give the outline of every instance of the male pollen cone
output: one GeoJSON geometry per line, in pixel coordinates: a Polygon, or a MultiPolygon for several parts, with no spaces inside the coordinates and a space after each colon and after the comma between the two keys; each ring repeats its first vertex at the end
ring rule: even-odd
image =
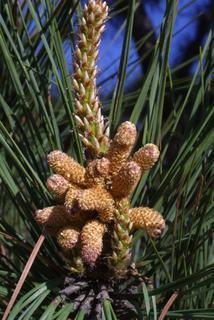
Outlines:
{"type": "Polygon", "coordinates": [[[63,201],[65,197],[65,196],[70,184],[69,183],[64,177],[58,174],[53,174],[55,175],[50,176],[47,180],[46,184],[49,191],[54,194],[59,201],[63,201]]]}
{"type": "Polygon", "coordinates": [[[55,228],[59,228],[65,225],[69,222],[69,217],[64,207],[65,206],[58,205],[56,206],[47,207],[41,210],[37,210],[35,214],[35,219],[38,224],[40,224],[44,225],[48,227],[55,228]]]}
{"type": "Polygon", "coordinates": [[[103,188],[102,188],[98,186],[93,188],[85,190],[78,194],[78,199],[77,199],[80,210],[87,211],[95,211],[99,214],[99,218],[104,222],[110,222],[113,218],[114,212],[115,210],[114,205],[114,201],[112,197],[109,192],[108,192],[103,188]]]}
{"type": "Polygon", "coordinates": [[[135,188],[140,179],[141,175],[141,169],[139,165],[135,162],[133,161],[129,161],[131,162],[126,163],[119,172],[119,173],[112,178],[111,194],[115,197],[117,198],[128,197],[135,188]]]}
{"type": "Polygon", "coordinates": [[[109,171],[109,167],[110,163],[109,160],[103,157],[102,159],[98,159],[91,161],[88,165],[86,169],[85,178],[85,182],[88,186],[92,187],[98,184],[103,184],[104,182],[104,178],[108,176],[109,171]]]}
{"type": "Polygon", "coordinates": [[[110,160],[110,174],[113,175],[117,174],[129,157],[135,143],[137,134],[135,125],[128,121],[127,121],[123,123],[118,127],[117,132],[110,144],[109,150],[106,157],[110,160]]]}
{"type": "Polygon", "coordinates": [[[146,144],[145,146],[141,148],[134,154],[133,159],[135,162],[139,164],[143,171],[149,170],[155,163],[158,159],[160,154],[159,150],[157,146],[153,144],[146,144]]]}
{"type": "Polygon", "coordinates": [[[72,226],[69,226],[62,228],[58,233],[57,237],[57,241],[62,248],[65,249],[73,249],[76,245],[79,239],[80,233],[80,231],[72,226]]]}
{"type": "Polygon", "coordinates": [[[78,184],[82,184],[84,181],[85,169],[77,162],[66,154],[58,150],[54,150],[47,156],[49,165],[54,172],[62,176],[69,181],[78,184]]]}
{"type": "Polygon", "coordinates": [[[79,210],[78,207],[77,202],[77,198],[80,192],[81,194],[82,190],[77,188],[71,187],[67,192],[65,198],[64,206],[65,206],[67,212],[72,215],[79,210]]]}
{"type": "Polygon", "coordinates": [[[100,255],[102,251],[103,245],[103,236],[105,232],[105,225],[100,222],[101,221],[95,220],[90,220],[92,221],[87,222],[85,226],[83,228],[81,234],[81,242],[82,248],[81,250],[83,261],[87,264],[92,267],[95,265],[97,259],[100,255]]]}
{"type": "Polygon", "coordinates": [[[130,219],[133,224],[133,228],[138,229],[145,229],[150,236],[154,238],[155,238],[161,235],[165,228],[165,222],[161,214],[157,211],[151,208],[145,207],[138,207],[140,208],[136,208],[130,209],[130,219]]]}

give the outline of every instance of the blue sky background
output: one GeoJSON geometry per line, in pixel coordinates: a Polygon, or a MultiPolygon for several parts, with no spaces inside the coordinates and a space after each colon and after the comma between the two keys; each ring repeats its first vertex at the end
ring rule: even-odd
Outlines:
{"type": "MultiPolygon", "coordinates": [[[[179,63],[181,58],[181,53],[183,49],[189,41],[194,39],[196,35],[197,17],[200,13],[206,11],[207,7],[210,2],[209,0],[197,0],[177,15],[174,31],[175,35],[173,38],[170,57],[170,65],[173,66],[179,63]]],[[[98,63],[101,71],[99,79],[102,83],[104,77],[105,79],[117,70],[119,66],[119,61],[122,45],[124,34],[124,29],[119,32],[120,28],[123,23],[123,20],[116,17],[109,21],[108,26],[103,36],[103,40],[101,45],[100,56],[98,63]]],[[[149,1],[145,1],[145,7],[148,15],[157,34],[165,12],[165,0],[161,0],[158,5],[149,1]]],[[[138,65],[127,78],[126,84],[126,88],[128,88],[132,82],[142,77],[142,68],[138,65]]],[[[114,80],[109,81],[107,87],[105,84],[105,90],[101,90],[101,93],[105,96],[112,91],[116,82],[115,77],[114,80]]],[[[134,42],[132,42],[130,54],[130,61],[137,60],[138,56],[135,47],[134,42]]],[[[180,0],[178,9],[179,10],[190,2],[189,0],[180,0]]],[[[113,1],[109,1],[110,4],[113,1]]]]}
{"type": "MultiPolygon", "coordinates": [[[[112,77],[113,74],[118,70],[124,34],[124,22],[123,18],[116,16],[109,20],[102,38],[98,63],[99,72],[98,81],[99,88],[102,98],[108,97],[114,88],[116,83],[116,76],[112,77]],[[105,79],[109,79],[107,83],[105,79]],[[101,84],[105,81],[105,85],[101,84]]],[[[196,34],[197,22],[198,24],[197,18],[201,12],[207,12],[210,0],[197,0],[193,1],[187,0],[180,0],[178,8],[181,12],[177,16],[174,29],[174,36],[172,42],[169,65],[174,66],[181,61],[182,53],[183,50],[189,42],[195,38],[196,34]],[[181,10],[185,6],[187,6],[183,11],[181,10]],[[192,4],[188,6],[188,2],[192,4]]],[[[144,1],[147,14],[149,17],[156,33],[158,35],[160,25],[164,16],[166,0],[162,0],[157,3],[157,1],[144,1]]],[[[128,89],[133,82],[142,79],[142,71],[141,67],[137,61],[138,59],[138,55],[136,51],[134,41],[132,41],[130,50],[129,61],[132,65],[128,69],[125,88],[128,89]]],[[[69,72],[72,72],[71,54],[70,45],[65,42],[65,47],[66,55],[69,67],[69,72]]],[[[114,1],[110,0],[106,2],[111,5],[114,1]]]]}

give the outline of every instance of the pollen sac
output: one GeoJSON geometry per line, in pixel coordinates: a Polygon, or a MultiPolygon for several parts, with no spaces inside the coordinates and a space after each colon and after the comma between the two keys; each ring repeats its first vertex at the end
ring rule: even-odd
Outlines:
{"type": "Polygon", "coordinates": [[[136,208],[130,209],[130,219],[133,224],[133,228],[138,229],[145,229],[145,230],[151,237],[156,238],[160,236],[164,230],[165,228],[165,222],[161,214],[155,210],[147,207],[138,207],[140,208],[136,208]]]}
{"type": "Polygon", "coordinates": [[[41,210],[37,210],[35,214],[35,219],[38,224],[41,224],[51,228],[59,228],[66,225],[68,222],[69,224],[69,217],[64,207],[65,206],[58,205],[56,206],[47,207],[41,210]]]}
{"type": "Polygon", "coordinates": [[[113,141],[119,145],[122,146],[128,146],[132,148],[134,146],[136,138],[136,134],[137,134],[135,125],[132,123],[128,121],[127,121],[125,122],[124,122],[118,127],[116,135],[114,137],[113,141]]]}
{"type": "Polygon", "coordinates": [[[115,136],[111,142],[110,145],[109,150],[106,157],[109,159],[110,163],[110,174],[113,175],[117,174],[128,159],[135,143],[137,134],[135,125],[130,122],[126,121],[120,125],[115,136]]]}
{"type": "Polygon", "coordinates": [[[85,211],[92,211],[90,212],[96,211],[98,214],[101,221],[107,222],[107,223],[112,221],[115,209],[114,205],[114,201],[112,197],[109,192],[107,192],[104,188],[98,187],[94,187],[96,188],[87,189],[81,192],[78,197],[78,201],[79,209],[85,211]]]}
{"type": "Polygon", "coordinates": [[[86,169],[85,180],[86,185],[93,186],[100,184],[103,184],[105,179],[108,175],[109,171],[109,167],[110,163],[108,159],[103,157],[102,159],[98,159],[91,161],[88,165],[86,169]]]}
{"type": "Polygon", "coordinates": [[[54,194],[54,196],[58,199],[56,200],[62,201],[64,200],[66,193],[70,185],[68,181],[62,176],[58,174],[54,174],[47,179],[47,183],[46,184],[49,191],[54,194]]]}
{"type": "Polygon", "coordinates": [[[48,156],[48,161],[49,165],[55,173],[56,173],[63,176],[64,178],[70,182],[72,182],[78,184],[82,184],[84,181],[85,169],[78,163],[73,159],[66,154],[58,150],[56,150],[51,152],[48,156]]]}
{"type": "Polygon", "coordinates": [[[65,199],[64,205],[67,212],[71,215],[75,214],[75,212],[79,211],[77,201],[78,195],[82,192],[81,189],[77,188],[71,187],[66,194],[65,199]]]}
{"type": "Polygon", "coordinates": [[[97,220],[90,220],[92,221],[87,222],[83,228],[81,234],[81,250],[83,261],[87,264],[92,267],[95,265],[97,259],[101,254],[103,246],[103,236],[105,232],[106,228],[105,225],[97,220]]]}
{"type": "Polygon", "coordinates": [[[112,181],[112,185],[110,190],[113,197],[119,198],[128,197],[132,192],[135,188],[140,179],[141,175],[141,169],[139,165],[135,162],[131,161],[131,162],[126,163],[122,168],[117,175],[113,176],[112,181]]]}
{"type": "MultiPolygon", "coordinates": [[[[158,159],[159,153],[157,146],[148,143],[130,158],[136,139],[137,134],[135,125],[127,121],[120,125],[105,154],[101,152],[94,160],[91,156],[85,168],[63,152],[57,150],[52,152],[48,156],[48,162],[55,174],[48,178],[47,183],[48,190],[54,194],[59,205],[37,210],[35,220],[44,227],[45,231],[56,238],[61,248],[66,252],[77,246],[81,251],[81,257],[86,265],[94,267],[98,258],[102,254],[104,232],[108,229],[110,236],[109,248],[112,248],[112,255],[108,259],[110,268],[116,268],[118,276],[125,273],[131,256],[132,229],[143,229],[153,238],[160,236],[165,227],[165,222],[162,216],[155,209],[145,208],[138,208],[130,209],[130,197],[140,179],[143,172],[151,168],[158,159]]],[[[89,131],[92,121],[88,117],[83,117],[84,125],[89,131]]],[[[86,107],[88,115],[92,116],[94,111],[91,105],[86,107]]],[[[99,140],[94,136],[91,139],[99,150],[99,140]]],[[[98,107],[98,117],[102,125],[102,116],[98,107]]],[[[97,17],[90,16],[91,22],[97,17]]],[[[78,84],[74,81],[76,89],[78,84]]],[[[95,95],[93,99],[97,100],[95,95]]]]}
{"type": "Polygon", "coordinates": [[[80,231],[72,226],[68,226],[64,228],[63,228],[58,232],[57,237],[57,241],[60,246],[64,249],[73,249],[77,244],[79,239],[80,233],[80,231]]]}
{"type": "Polygon", "coordinates": [[[160,154],[159,150],[157,146],[153,144],[146,144],[145,146],[141,148],[134,154],[133,159],[135,162],[139,164],[139,165],[142,169],[144,171],[151,169],[155,163],[158,159],[160,154]]]}

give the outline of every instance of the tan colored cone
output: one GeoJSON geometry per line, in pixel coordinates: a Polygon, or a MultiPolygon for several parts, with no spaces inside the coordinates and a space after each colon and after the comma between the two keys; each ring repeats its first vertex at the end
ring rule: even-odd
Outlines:
{"type": "Polygon", "coordinates": [[[79,239],[80,233],[80,231],[72,226],[69,226],[65,227],[58,232],[57,239],[58,244],[64,249],[73,249],[77,244],[79,239]]]}
{"type": "Polygon", "coordinates": [[[132,149],[135,143],[136,137],[136,129],[135,125],[130,122],[126,121],[120,125],[115,136],[111,142],[109,149],[109,150],[106,157],[110,160],[110,174],[113,175],[117,174],[125,163],[129,157],[132,149]]]}
{"type": "Polygon", "coordinates": [[[87,189],[81,192],[78,197],[78,204],[80,209],[84,211],[96,211],[100,219],[104,222],[111,222],[113,218],[115,208],[114,207],[114,201],[111,195],[104,189],[98,186],[98,187],[87,189]]]}
{"type": "Polygon", "coordinates": [[[58,201],[63,201],[70,184],[69,183],[64,177],[58,174],[54,174],[47,179],[47,183],[46,184],[49,191],[54,194],[58,201]]]}
{"type": "Polygon", "coordinates": [[[158,159],[160,154],[159,150],[157,146],[153,144],[146,144],[145,146],[141,148],[134,154],[133,159],[135,162],[139,164],[139,165],[142,169],[144,171],[151,169],[152,167],[158,159]]]}
{"type": "Polygon", "coordinates": [[[131,162],[126,163],[119,172],[118,174],[113,177],[112,181],[112,185],[110,190],[113,197],[119,198],[128,197],[132,192],[135,188],[140,179],[141,175],[141,169],[139,165],[135,162],[131,161],[131,162]]]}
{"type": "Polygon", "coordinates": [[[165,222],[161,214],[155,210],[147,207],[138,207],[140,208],[136,208],[130,209],[130,219],[133,224],[133,228],[138,229],[145,229],[150,236],[154,238],[158,237],[161,235],[165,228],[165,222]]]}
{"type": "Polygon", "coordinates": [[[54,172],[60,175],[61,175],[67,180],[76,184],[80,184],[81,185],[84,181],[85,169],[78,163],[73,159],[66,154],[58,150],[56,150],[51,152],[48,156],[48,161],[49,165],[54,172]]]}
{"type": "Polygon", "coordinates": [[[77,201],[78,196],[82,191],[82,189],[76,188],[71,187],[67,192],[65,198],[64,206],[65,206],[67,212],[72,215],[76,212],[79,211],[77,201]]]}
{"type": "Polygon", "coordinates": [[[35,214],[35,219],[38,224],[40,224],[44,225],[48,227],[55,228],[59,228],[65,226],[68,222],[69,224],[69,217],[66,211],[64,206],[58,205],[59,206],[55,206],[47,207],[41,210],[37,210],[35,214]]]}
{"type": "Polygon", "coordinates": [[[81,248],[82,258],[84,262],[90,266],[94,266],[94,263],[95,265],[97,259],[101,254],[103,246],[103,236],[105,232],[106,229],[104,224],[97,220],[92,220],[88,222],[87,222],[85,226],[83,228],[81,234],[81,248]]]}
{"type": "Polygon", "coordinates": [[[103,157],[104,158],[94,160],[89,163],[86,169],[85,180],[86,185],[91,187],[95,186],[99,184],[104,184],[104,180],[108,175],[109,171],[109,167],[110,163],[109,160],[103,157]]]}

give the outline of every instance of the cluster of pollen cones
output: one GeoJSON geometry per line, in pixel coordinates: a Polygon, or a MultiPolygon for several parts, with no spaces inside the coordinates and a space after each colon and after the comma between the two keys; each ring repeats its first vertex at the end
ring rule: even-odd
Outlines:
{"type": "Polygon", "coordinates": [[[66,154],[60,151],[52,151],[48,156],[48,161],[50,168],[56,173],[47,179],[47,187],[56,197],[58,205],[45,208],[36,212],[35,218],[38,223],[44,226],[47,232],[56,237],[58,243],[65,251],[69,251],[75,248],[80,251],[83,262],[87,265],[93,267],[101,254],[103,249],[103,238],[105,233],[109,233],[110,239],[112,231],[116,226],[118,214],[120,214],[124,203],[128,211],[130,222],[130,231],[137,229],[143,229],[152,237],[159,237],[165,227],[165,223],[163,218],[156,210],[146,207],[130,208],[129,198],[144,172],[152,167],[159,157],[159,151],[156,145],[151,144],[147,144],[132,155],[131,154],[133,148],[136,140],[136,126],[128,121],[121,124],[118,129],[114,138],[110,141],[108,150],[103,157],[90,161],[85,168],[78,163],[66,154]]]}

